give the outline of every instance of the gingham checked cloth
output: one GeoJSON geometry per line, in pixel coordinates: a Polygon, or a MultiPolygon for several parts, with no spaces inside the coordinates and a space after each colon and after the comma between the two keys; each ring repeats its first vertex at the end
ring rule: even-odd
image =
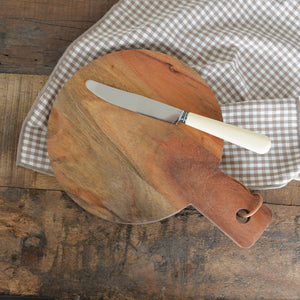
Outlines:
{"type": "Polygon", "coordinates": [[[291,180],[300,178],[299,115],[300,77],[300,0],[179,0],[121,0],[99,21],[70,45],[54,69],[49,79],[37,98],[23,125],[19,141],[17,165],[29,168],[42,173],[53,175],[46,147],[47,120],[57,94],[68,79],[78,70],[94,59],[114,51],[141,48],[159,51],[173,56],[183,61],[196,70],[209,84],[220,104],[224,121],[268,135],[272,139],[272,150],[267,155],[259,155],[225,142],[220,168],[229,175],[241,181],[249,187],[254,189],[273,188],[283,186],[291,180]]]}

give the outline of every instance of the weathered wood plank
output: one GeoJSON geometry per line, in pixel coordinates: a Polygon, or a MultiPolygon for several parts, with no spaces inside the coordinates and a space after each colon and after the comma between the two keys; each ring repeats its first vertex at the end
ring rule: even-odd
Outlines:
{"type": "Polygon", "coordinates": [[[300,297],[300,253],[299,249],[300,207],[293,207],[278,205],[269,205],[275,215],[272,223],[255,246],[247,250],[239,248],[209,222],[192,209],[187,210],[162,222],[145,225],[119,225],[102,220],[89,214],[76,205],[65,194],[58,191],[50,191],[9,188],[0,188],[0,271],[0,293],[47,296],[52,297],[73,297],[78,294],[83,299],[214,299],[294,299],[300,297]]]}
{"type": "Polygon", "coordinates": [[[300,181],[292,181],[286,186],[281,188],[268,190],[258,191],[263,197],[265,201],[265,202],[270,203],[276,204],[295,205],[299,206],[300,204],[300,181]]]}
{"type": "Polygon", "coordinates": [[[1,111],[0,123],[0,186],[22,187],[48,189],[61,189],[55,178],[37,173],[27,169],[19,167],[16,167],[16,160],[18,139],[22,123],[31,107],[38,93],[46,81],[49,76],[20,75],[18,74],[0,74],[0,113],[1,111]]]}
{"type": "Polygon", "coordinates": [[[117,0],[105,0],[100,1],[94,0],[40,0],[36,1],[26,0],[1,0],[0,19],[0,72],[11,73],[44,74],[49,74],[68,45],[87,29],[102,17],[117,0]]]}

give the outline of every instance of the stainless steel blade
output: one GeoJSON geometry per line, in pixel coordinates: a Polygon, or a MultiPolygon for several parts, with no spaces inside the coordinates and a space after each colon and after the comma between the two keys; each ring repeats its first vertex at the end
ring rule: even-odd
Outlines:
{"type": "Polygon", "coordinates": [[[108,86],[104,84],[91,80],[86,80],[86,87],[93,93],[100,98],[110,103],[126,109],[132,111],[154,118],[175,124],[185,115],[184,111],[166,104],[162,103],[146,97],[136,94],[132,93],[108,86]]]}

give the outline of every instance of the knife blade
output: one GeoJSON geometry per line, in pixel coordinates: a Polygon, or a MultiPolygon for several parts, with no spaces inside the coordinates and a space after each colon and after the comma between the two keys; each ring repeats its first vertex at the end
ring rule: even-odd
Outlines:
{"type": "Polygon", "coordinates": [[[144,96],[132,93],[122,90],[91,80],[87,80],[85,84],[88,90],[103,100],[112,104],[128,110],[148,116],[156,119],[174,124],[181,122],[187,125],[222,139],[259,154],[265,154],[271,149],[271,141],[269,137],[265,135],[216,120],[177,108],[144,96]]]}

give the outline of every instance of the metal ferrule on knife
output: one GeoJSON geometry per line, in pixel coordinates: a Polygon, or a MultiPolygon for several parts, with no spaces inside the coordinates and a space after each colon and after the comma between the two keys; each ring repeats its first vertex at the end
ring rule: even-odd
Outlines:
{"type": "Polygon", "coordinates": [[[188,115],[188,113],[184,111],[182,111],[177,122],[175,123],[177,124],[179,122],[185,123],[188,115]]]}

